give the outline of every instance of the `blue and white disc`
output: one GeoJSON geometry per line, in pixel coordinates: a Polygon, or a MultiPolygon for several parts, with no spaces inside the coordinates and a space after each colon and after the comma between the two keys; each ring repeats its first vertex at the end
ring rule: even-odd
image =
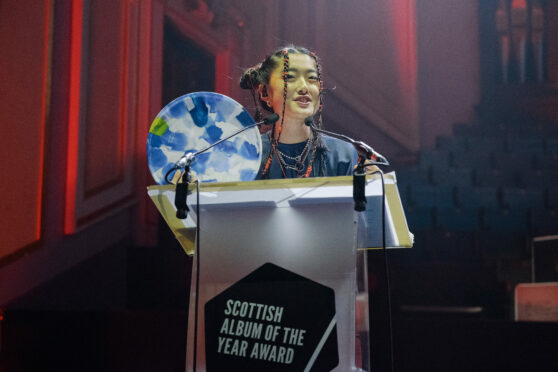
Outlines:
{"type": "MultiPolygon", "coordinates": [[[[214,92],[196,92],[179,97],[164,107],[154,120],[150,128],[147,141],[147,155],[149,168],[154,179],[159,184],[166,184],[165,175],[185,153],[197,152],[243,128],[255,123],[252,117],[240,104],[229,97],[214,92]]],[[[203,182],[230,182],[254,180],[260,167],[262,145],[259,131],[256,126],[236,136],[197,156],[191,165],[192,176],[203,182]]],[[[168,179],[173,179],[172,172],[168,179]]]]}

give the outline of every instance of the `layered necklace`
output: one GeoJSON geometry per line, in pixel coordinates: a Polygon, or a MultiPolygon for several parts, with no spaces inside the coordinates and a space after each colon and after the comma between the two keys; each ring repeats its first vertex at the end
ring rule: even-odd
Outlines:
{"type": "Polygon", "coordinates": [[[277,147],[277,156],[282,167],[286,169],[290,169],[296,171],[298,175],[303,170],[305,161],[308,155],[309,149],[312,141],[309,137],[305,145],[300,154],[294,156],[290,156],[286,154],[277,147]]]}
{"type": "Polygon", "coordinates": [[[272,138],[271,143],[272,150],[266,162],[262,175],[264,175],[268,172],[274,155],[278,159],[278,163],[282,172],[283,178],[287,178],[287,172],[292,171],[297,178],[308,178],[312,171],[312,165],[314,161],[317,147],[316,142],[313,136],[310,136],[307,140],[303,148],[299,154],[294,156],[287,154],[279,149],[278,141],[272,138]],[[310,153],[310,158],[305,171],[304,170],[306,161],[310,153]]]}

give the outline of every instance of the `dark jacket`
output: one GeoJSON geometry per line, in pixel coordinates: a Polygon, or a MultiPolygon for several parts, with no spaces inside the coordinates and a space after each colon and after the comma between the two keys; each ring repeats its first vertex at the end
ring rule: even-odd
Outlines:
{"type": "MultiPolygon", "coordinates": [[[[326,177],[352,175],[352,172],[358,160],[358,156],[353,146],[340,140],[321,134],[318,138],[318,146],[314,159],[311,172],[310,177],[326,177]]],[[[270,142],[270,131],[262,136],[262,159],[257,179],[275,179],[284,178],[277,158],[274,156],[269,170],[262,178],[262,173],[266,162],[272,150],[270,142]]],[[[306,157],[304,169],[307,169],[311,156],[310,154],[306,157]]]]}

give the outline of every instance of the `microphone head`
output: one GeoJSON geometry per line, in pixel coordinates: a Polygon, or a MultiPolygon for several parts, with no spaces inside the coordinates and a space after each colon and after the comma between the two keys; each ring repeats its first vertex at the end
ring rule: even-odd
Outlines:
{"type": "Polygon", "coordinates": [[[272,124],[276,122],[279,118],[279,115],[276,113],[274,113],[270,115],[263,119],[264,124],[272,124]]]}
{"type": "Polygon", "coordinates": [[[306,126],[312,127],[314,122],[313,116],[310,116],[305,118],[304,122],[306,126]]]}

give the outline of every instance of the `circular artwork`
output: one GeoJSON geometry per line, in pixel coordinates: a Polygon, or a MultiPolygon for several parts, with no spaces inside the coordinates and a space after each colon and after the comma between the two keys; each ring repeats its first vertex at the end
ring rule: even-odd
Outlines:
{"type": "MultiPolygon", "coordinates": [[[[150,128],[147,141],[147,155],[149,168],[154,179],[158,184],[166,184],[165,175],[184,154],[197,152],[245,127],[255,123],[252,117],[239,103],[228,97],[217,93],[207,92],[196,92],[179,97],[164,107],[154,120],[150,128]]],[[[254,127],[221,143],[215,147],[197,156],[191,165],[192,176],[203,182],[229,182],[254,180],[260,167],[262,145],[258,128],[254,127]]],[[[174,174],[171,173],[168,178],[173,179],[174,174]]]]}

